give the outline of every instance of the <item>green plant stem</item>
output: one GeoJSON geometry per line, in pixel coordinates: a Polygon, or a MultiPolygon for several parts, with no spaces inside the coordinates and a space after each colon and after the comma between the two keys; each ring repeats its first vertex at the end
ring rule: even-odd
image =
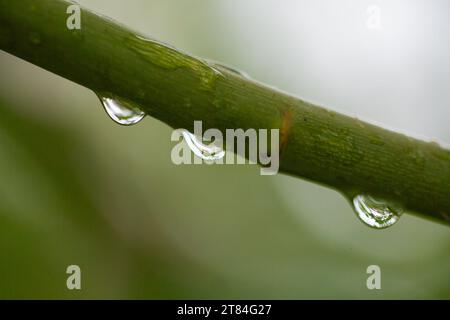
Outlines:
{"type": "Polygon", "coordinates": [[[156,41],[148,40],[111,20],[82,9],[80,30],[68,30],[66,23],[68,16],[66,10],[70,2],[59,0],[0,0],[0,48],[5,51],[97,92],[107,92],[136,103],[150,115],[175,128],[192,129],[194,120],[202,120],[204,129],[217,128],[223,131],[227,128],[253,128],[280,129],[280,170],[336,189],[347,194],[366,193],[402,204],[406,210],[449,224],[450,204],[450,151],[435,144],[414,139],[311,104],[220,67],[214,71],[208,63],[156,41]]]}

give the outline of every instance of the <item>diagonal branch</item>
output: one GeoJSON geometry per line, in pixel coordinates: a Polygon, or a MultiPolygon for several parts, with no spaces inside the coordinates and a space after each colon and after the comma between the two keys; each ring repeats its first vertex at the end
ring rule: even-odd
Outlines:
{"type": "Polygon", "coordinates": [[[18,1],[0,0],[0,48],[12,54],[97,92],[107,92],[136,103],[150,115],[176,128],[192,129],[194,120],[202,119],[204,128],[218,128],[224,132],[226,128],[253,128],[280,129],[281,162],[280,171],[308,179],[336,189],[346,194],[366,193],[399,203],[408,210],[449,224],[450,204],[450,151],[436,144],[417,140],[308,103],[237,74],[225,68],[213,69],[210,64],[159,42],[147,39],[112,21],[82,8],[82,30],[67,30],[66,25],[67,16],[66,9],[71,3],[60,0],[24,0],[18,1]]]}

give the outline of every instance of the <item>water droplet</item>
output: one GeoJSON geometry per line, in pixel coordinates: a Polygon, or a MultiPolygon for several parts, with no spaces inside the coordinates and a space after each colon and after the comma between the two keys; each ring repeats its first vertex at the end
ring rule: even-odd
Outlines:
{"type": "Polygon", "coordinates": [[[208,145],[203,144],[195,135],[186,130],[180,130],[187,144],[194,154],[204,160],[209,161],[213,161],[221,159],[225,156],[225,151],[220,148],[212,143],[208,145]]]}
{"type": "Polygon", "coordinates": [[[200,84],[200,89],[206,91],[213,91],[214,89],[217,78],[223,76],[221,72],[215,68],[205,60],[192,56],[165,43],[137,35],[126,39],[130,43],[130,48],[139,54],[144,59],[149,61],[156,66],[167,70],[190,69],[194,71],[199,76],[200,84]]]}
{"type": "Polygon", "coordinates": [[[117,123],[123,125],[132,125],[137,123],[142,120],[146,116],[145,112],[140,109],[130,102],[124,99],[119,98],[109,95],[97,94],[105,110],[111,119],[117,123]]]}
{"type": "Polygon", "coordinates": [[[239,70],[234,67],[224,64],[223,63],[211,60],[207,59],[209,60],[206,60],[209,64],[215,67],[221,68],[226,70],[237,75],[245,78],[250,79],[250,78],[249,74],[243,71],[239,70]]]}
{"type": "Polygon", "coordinates": [[[353,198],[353,206],[358,216],[362,222],[371,227],[379,229],[386,228],[392,225],[397,222],[403,212],[402,208],[397,205],[391,204],[383,200],[375,198],[371,196],[367,195],[358,195],[353,198]]]}

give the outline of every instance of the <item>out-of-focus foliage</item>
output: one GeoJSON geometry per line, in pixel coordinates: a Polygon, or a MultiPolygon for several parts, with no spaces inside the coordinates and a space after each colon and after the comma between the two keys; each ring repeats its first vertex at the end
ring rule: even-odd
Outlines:
{"type": "MultiPolygon", "coordinates": [[[[120,127],[108,119],[94,93],[11,56],[0,53],[0,298],[450,298],[449,265],[449,228],[405,214],[393,228],[380,231],[369,229],[359,222],[344,198],[331,190],[288,176],[260,176],[256,166],[174,166],[170,159],[170,128],[150,117],[134,127],[120,127]],[[82,291],[69,291],[66,287],[66,266],[78,264],[82,271],[82,291]],[[382,290],[367,290],[366,285],[366,267],[373,264],[380,265],[382,272],[382,290]]],[[[414,55],[414,61],[388,69],[391,57],[401,56],[403,46],[381,55],[383,40],[397,30],[394,22],[387,20],[384,35],[361,35],[358,19],[364,21],[366,3],[347,1],[341,11],[327,9],[333,2],[288,1],[283,5],[275,1],[141,1],[98,1],[80,2],[143,32],[197,54],[242,67],[256,78],[347,112],[355,112],[387,124],[449,140],[447,107],[450,93],[440,89],[443,81],[450,80],[449,61],[437,61],[433,50],[414,55]],[[359,61],[341,49],[346,44],[360,49],[359,61]],[[312,56],[328,41],[331,49],[314,60],[312,56]],[[370,67],[357,69],[371,62],[379,65],[386,72],[383,76],[370,67]],[[420,92],[412,90],[421,76],[426,84],[420,92]],[[392,88],[391,78],[404,78],[405,82],[398,81],[398,91],[392,88]],[[305,61],[319,64],[316,70],[305,68],[305,61]],[[341,65],[350,65],[357,64],[346,73],[341,73],[341,65]],[[318,23],[301,18],[306,14],[316,16],[318,23]],[[410,101],[432,101],[426,108],[410,101]],[[416,72],[408,67],[414,62],[423,68],[416,72]],[[374,43],[357,41],[364,37],[373,37],[374,43]],[[319,68],[320,63],[328,64],[329,70],[319,68]],[[345,43],[333,44],[336,37],[345,43]],[[374,53],[367,59],[364,50],[374,53]],[[341,91],[330,90],[335,84],[341,91]]],[[[425,7],[425,18],[432,13],[435,23],[448,28],[450,23],[439,20],[447,3],[438,1],[425,7]]],[[[449,53],[448,45],[440,44],[437,38],[426,40],[422,29],[416,42],[429,41],[436,49],[449,53]]],[[[385,2],[386,17],[395,16],[397,9],[385,2]]]]}

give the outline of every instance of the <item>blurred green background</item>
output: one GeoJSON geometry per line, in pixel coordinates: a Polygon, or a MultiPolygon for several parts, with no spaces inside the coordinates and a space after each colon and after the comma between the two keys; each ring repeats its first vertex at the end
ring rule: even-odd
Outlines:
{"type": "MultiPolygon", "coordinates": [[[[309,299],[450,298],[450,236],[448,227],[405,214],[396,225],[386,230],[371,230],[358,220],[346,200],[336,192],[303,180],[282,175],[261,177],[257,166],[173,165],[170,159],[172,129],[149,116],[134,127],[120,127],[107,117],[93,92],[0,51],[0,298],[242,298],[309,299]],[[66,267],[72,264],[80,265],[82,272],[82,290],[69,291],[66,287],[66,267]],[[373,264],[380,265],[382,290],[368,290],[366,268],[373,264]]],[[[152,37],[172,44],[196,55],[227,63],[246,71],[254,78],[314,102],[398,129],[450,141],[450,89],[450,52],[448,40],[450,5],[447,1],[275,1],[137,0],[129,1],[83,0],[81,4],[152,37]],[[381,10],[381,28],[374,30],[367,27],[367,7],[377,5],[381,10]]]]}

